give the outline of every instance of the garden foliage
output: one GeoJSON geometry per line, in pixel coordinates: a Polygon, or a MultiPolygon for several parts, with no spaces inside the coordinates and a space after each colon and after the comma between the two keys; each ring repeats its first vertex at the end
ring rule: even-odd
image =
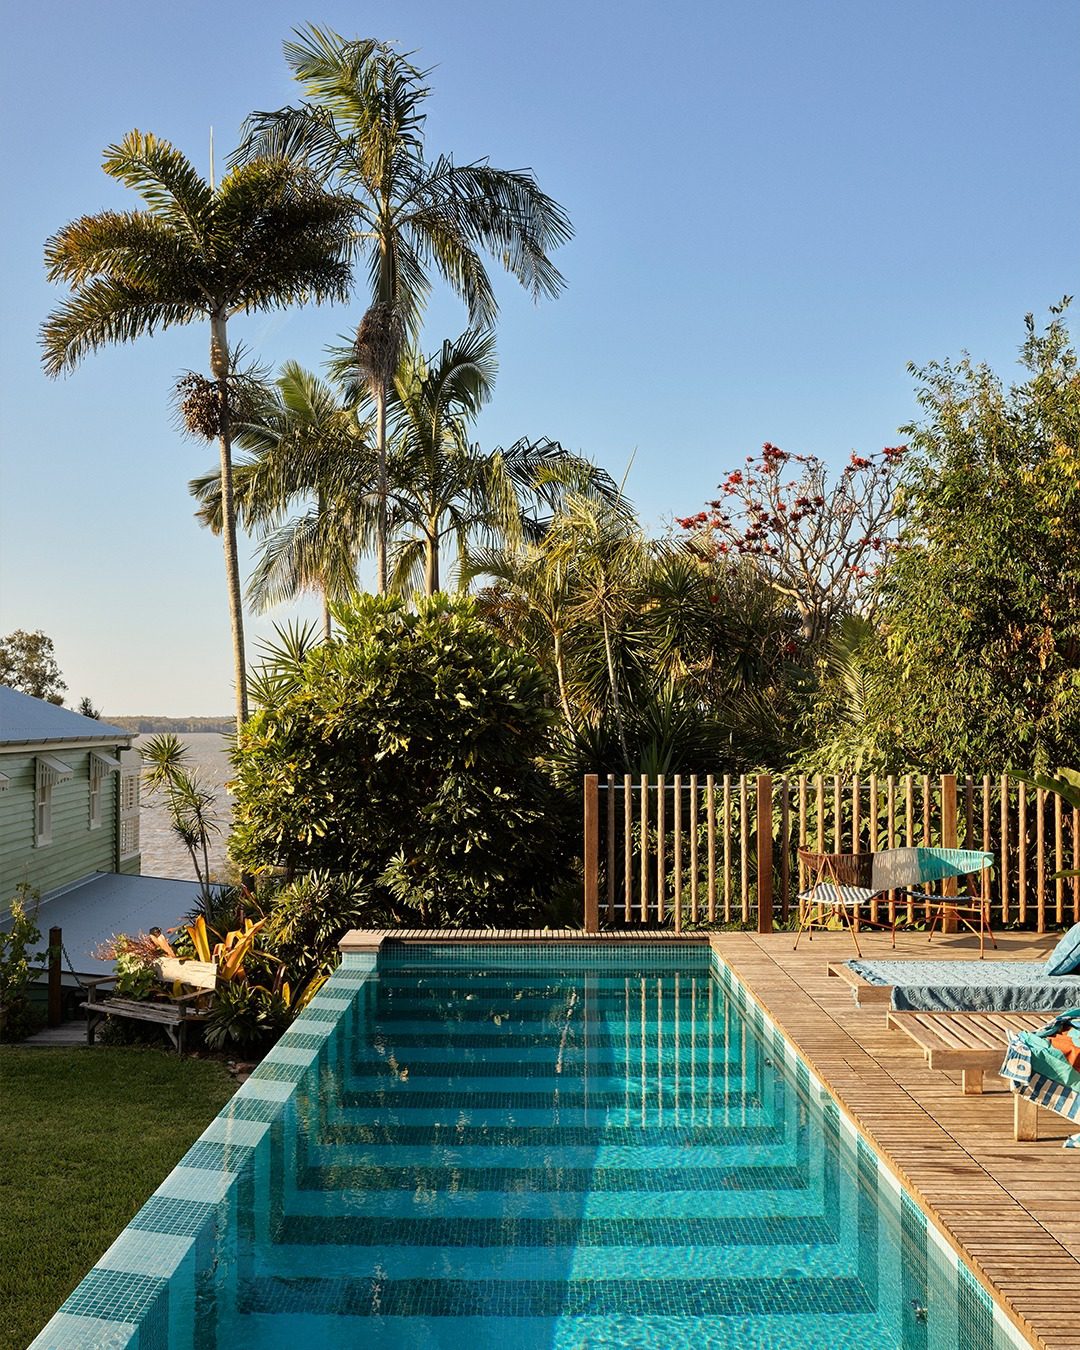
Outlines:
{"type": "MultiPolygon", "coordinates": [[[[272,651],[252,687],[261,706],[239,735],[235,755],[233,857],[253,872],[284,868],[287,875],[320,869],[347,877],[349,889],[364,888],[371,923],[496,923],[533,916],[566,877],[568,833],[558,797],[538,765],[550,720],[547,683],[534,659],[504,643],[478,615],[474,601],[436,597],[411,609],[398,599],[368,597],[336,613],[340,636],[316,646],[301,634],[272,651]]],[[[294,928],[297,941],[311,919],[300,919],[294,928]]]]}

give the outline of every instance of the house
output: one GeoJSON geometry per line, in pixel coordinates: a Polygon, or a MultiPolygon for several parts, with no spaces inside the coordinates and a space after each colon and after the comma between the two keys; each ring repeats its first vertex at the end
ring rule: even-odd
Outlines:
{"type": "Polygon", "coordinates": [[[0,685],[0,913],[6,910],[22,882],[46,896],[102,873],[140,873],[139,819],[139,753],[132,749],[133,733],[25,694],[0,685]]]}

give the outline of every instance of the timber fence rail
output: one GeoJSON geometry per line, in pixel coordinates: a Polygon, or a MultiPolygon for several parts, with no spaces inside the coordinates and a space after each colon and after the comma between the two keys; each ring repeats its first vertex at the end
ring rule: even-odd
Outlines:
{"type": "MultiPolygon", "coordinates": [[[[587,930],[628,925],[682,928],[706,924],[737,924],[771,932],[774,920],[788,922],[804,884],[796,855],[800,846],[820,852],[872,852],[894,847],[927,846],[974,849],[993,853],[996,865],[982,877],[994,927],[1021,926],[1038,932],[1080,921],[1080,877],[1055,877],[1055,873],[1080,867],[1080,813],[1055,793],[1031,788],[1008,775],[839,774],[783,775],[763,774],[585,775],[583,787],[584,853],[584,921],[587,930]]],[[[924,923],[929,906],[892,892],[871,904],[870,916],[924,923]]]]}

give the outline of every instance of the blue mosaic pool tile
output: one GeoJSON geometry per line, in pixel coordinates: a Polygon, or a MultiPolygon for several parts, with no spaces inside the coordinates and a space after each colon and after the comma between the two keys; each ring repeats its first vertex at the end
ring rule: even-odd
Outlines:
{"type": "Polygon", "coordinates": [[[300,1030],[294,1025],[280,1038],[275,1047],[275,1053],[288,1049],[318,1050],[324,1047],[327,1036],[333,1033],[329,1026],[318,1025],[314,1030],[300,1030]]]}
{"type": "Polygon", "coordinates": [[[191,1235],[161,1233],[127,1227],[97,1263],[97,1268],[139,1274],[146,1276],[168,1279],[192,1252],[191,1235]]]}
{"type": "Polygon", "coordinates": [[[50,1321],[46,1327],[31,1343],[27,1350],[89,1350],[123,1350],[138,1343],[139,1329],[135,1324],[120,1322],[82,1315],[71,1314],[61,1310],[50,1321]]]}
{"type": "Polygon", "coordinates": [[[236,1116],[223,1114],[216,1117],[202,1134],[201,1140],[248,1149],[256,1147],[266,1135],[269,1123],[240,1118],[236,1116]]]}
{"type": "Polygon", "coordinates": [[[865,1313],[874,1310],[858,1281],[848,1278],[712,1279],[704,1275],[686,1280],[509,1280],[465,1281],[424,1279],[388,1280],[373,1278],[267,1278],[246,1282],[238,1292],[240,1311],[247,1313],[404,1317],[478,1316],[498,1318],[580,1316],[616,1308],[624,1317],[706,1317],[748,1315],[773,1316],[807,1312],[828,1315],[865,1313]]]}
{"type": "Polygon", "coordinates": [[[186,1200],[155,1195],[149,1199],[130,1222],[128,1228],[189,1237],[197,1236],[215,1222],[218,1207],[209,1202],[186,1200]]]}
{"type": "Polygon", "coordinates": [[[269,1082],[296,1084],[305,1076],[310,1060],[306,1058],[302,1063],[282,1062],[277,1058],[270,1056],[259,1064],[248,1080],[248,1084],[269,1082]]]}
{"type": "Polygon", "coordinates": [[[233,1177],[231,1173],[192,1168],[180,1164],[174,1168],[154,1193],[159,1197],[217,1204],[224,1198],[233,1183],[233,1177]]]}
{"type": "MultiPolygon", "coordinates": [[[[294,1080],[283,1081],[268,1074],[256,1079],[253,1074],[237,1092],[235,1100],[249,1100],[253,1099],[280,1104],[288,1100],[294,1093],[296,1084],[294,1080]]],[[[275,1118],[278,1112],[274,1111],[270,1118],[275,1118]]]]}
{"type": "Polygon", "coordinates": [[[251,1161],[251,1146],[232,1140],[227,1142],[213,1141],[203,1138],[196,1142],[181,1159],[179,1166],[221,1172],[237,1172],[251,1161]]]}
{"type": "Polygon", "coordinates": [[[958,1283],[957,1296],[957,1350],[994,1350],[994,1330],[993,1307],[990,1295],[966,1266],[960,1265],[957,1270],[958,1283]]]}
{"type": "Polygon", "coordinates": [[[121,1271],[93,1268],[63,1304],[61,1310],[70,1315],[96,1318],[104,1321],[139,1324],[141,1342],[149,1346],[159,1344],[164,1350],[167,1342],[167,1321],[168,1283],[164,1278],[121,1271]],[[154,1331],[158,1323],[162,1326],[165,1339],[156,1338],[154,1331]]]}

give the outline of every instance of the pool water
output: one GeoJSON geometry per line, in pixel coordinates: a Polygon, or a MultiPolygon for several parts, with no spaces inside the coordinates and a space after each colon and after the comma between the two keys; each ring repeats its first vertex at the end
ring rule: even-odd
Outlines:
{"type": "Polygon", "coordinates": [[[380,958],[376,977],[361,986],[340,1028],[332,1064],[301,1088],[264,1241],[250,1230],[226,1276],[230,1297],[216,1300],[217,1344],[238,1347],[303,1345],[420,1348],[737,1347],[990,1347],[994,1342],[990,1302],[970,1277],[966,1292],[954,1269],[936,1269],[921,1215],[880,1177],[874,1156],[842,1130],[835,1106],[797,1067],[712,967],[708,949],[685,949],[658,958],[648,951],[562,950],[555,959],[475,947],[455,961],[453,949],[431,947],[380,958]]]}
{"type": "Polygon", "coordinates": [[[555,1350],[732,1347],[742,1350],[995,1350],[1022,1343],[981,1287],[887,1174],[789,1044],[703,944],[387,946],[379,953],[352,953],[51,1320],[31,1350],[129,1346],[141,1350],[307,1350],[316,1347],[398,1350],[555,1350]]]}

